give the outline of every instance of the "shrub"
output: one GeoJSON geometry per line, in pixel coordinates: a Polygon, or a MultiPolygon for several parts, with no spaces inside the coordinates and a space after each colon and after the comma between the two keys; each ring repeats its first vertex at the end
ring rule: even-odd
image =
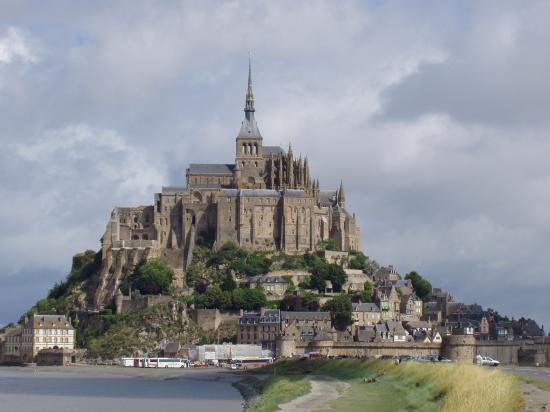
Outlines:
{"type": "Polygon", "coordinates": [[[152,259],[138,266],[137,271],[137,279],[136,286],[140,291],[141,293],[148,294],[168,293],[174,274],[173,269],[165,262],[159,258],[155,259],[152,259]]]}

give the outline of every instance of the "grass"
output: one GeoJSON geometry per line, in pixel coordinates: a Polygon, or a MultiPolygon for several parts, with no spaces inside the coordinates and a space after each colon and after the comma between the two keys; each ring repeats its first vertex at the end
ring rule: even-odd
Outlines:
{"type": "Polygon", "coordinates": [[[428,364],[409,362],[396,365],[391,362],[351,360],[320,360],[312,361],[304,360],[278,362],[268,368],[275,369],[279,375],[293,376],[312,373],[330,376],[350,383],[350,391],[331,403],[331,410],[362,411],[366,409],[380,411],[398,411],[487,412],[491,411],[514,412],[522,410],[523,404],[516,378],[493,368],[485,368],[468,364],[428,364]],[[363,379],[377,375],[376,383],[365,383],[363,379]]]}
{"type": "Polygon", "coordinates": [[[311,384],[307,378],[303,376],[293,375],[287,376],[272,376],[255,384],[262,397],[256,402],[252,408],[247,409],[247,412],[273,412],[278,410],[278,406],[308,393],[311,389],[311,384]]]}

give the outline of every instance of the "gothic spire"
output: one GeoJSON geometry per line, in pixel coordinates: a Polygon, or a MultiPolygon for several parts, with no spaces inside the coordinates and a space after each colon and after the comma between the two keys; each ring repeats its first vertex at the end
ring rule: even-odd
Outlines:
{"type": "Polygon", "coordinates": [[[247,116],[247,119],[249,119],[249,113],[251,113],[255,111],[254,106],[254,97],[252,85],[251,64],[251,58],[249,53],[249,61],[248,82],[248,86],[246,96],[245,108],[244,110],[247,116]]]}
{"type": "Polygon", "coordinates": [[[252,85],[251,63],[251,59],[249,54],[248,85],[245,102],[245,106],[244,110],[245,114],[245,118],[242,124],[241,130],[238,137],[255,138],[262,138],[261,134],[258,128],[254,115],[255,110],[254,105],[254,97],[252,85]]]}
{"type": "Polygon", "coordinates": [[[345,203],[346,199],[344,189],[343,182],[341,181],[340,187],[338,191],[338,197],[337,195],[338,204],[343,207],[345,207],[345,203]]]}

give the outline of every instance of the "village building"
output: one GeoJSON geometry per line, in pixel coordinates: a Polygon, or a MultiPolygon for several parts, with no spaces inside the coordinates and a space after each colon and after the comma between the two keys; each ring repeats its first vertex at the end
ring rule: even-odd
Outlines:
{"type": "Polygon", "coordinates": [[[262,309],[261,313],[245,313],[239,320],[239,326],[237,334],[237,340],[238,344],[242,344],[261,345],[262,349],[267,349],[275,352],[275,348],[276,337],[280,334],[281,320],[281,314],[279,310],[271,309],[262,309]]]}
{"type": "Polygon", "coordinates": [[[423,306],[423,302],[414,292],[407,295],[401,295],[400,308],[400,319],[404,321],[408,321],[415,320],[419,321],[422,316],[423,306]]]}
{"type": "Polygon", "coordinates": [[[22,325],[20,353],[21,359],[25,362],[35,362],[38,352],[44,349],[59,349],[74,350],[75,346],[75,338],[74,329],[69,320],[63,315],[40,315],[34,314],[22,325]]]}
{"type": "Polygon", "coordinates": [[[399,318],[401,302],[401,299],[397,292],[396,288],[390,284],[390,286],[384,286],[375,288],[373,294],[374,300],[378,305],[381,311],[381,320],[394,320],[399,318]]]}
{"type": "Polygon", "coordinates": [[[285,293],[289,286],[289,284],[284,278],[276,276],[261,275],[250,277],[248,284],[250,288],[261,287],[266,295],[267,300],[279,300],[284,297],[285,293]]]}
{"type": "Polygon", "coordinates": [[[322,331],[328,332],[332,329],[330,312],[325,312],[301,311],[297,312],[285,311],[281,311],[281,335],[294,338],[296,340],[310,340],[317,332],[322,331]]]}
{"type": "Polygon", "coordinates": [[[376,303],[352,303],[352,314],[355,326],[360,326],[373,325],[377,323],[381,320],[381,314],[380,309],[376,303]]]}

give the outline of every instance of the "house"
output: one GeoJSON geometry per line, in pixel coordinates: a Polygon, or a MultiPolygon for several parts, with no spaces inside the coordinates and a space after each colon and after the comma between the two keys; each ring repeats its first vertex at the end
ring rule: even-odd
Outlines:
{"type": "Polygon", "coordinates": [[[374,300],[380,308],[381,312],[381,320],[394,320],[399,318],[401,299],[393,285],[389,286],[384,286],[375,288],[373,294],[374,300]]]}
{"type": "Polygon", "coordinates": [[[375,329],[376,335],[374,342],[388,342],[393,340],[393,336],[390,335],[388,327],[385,322],[381,321],[375,325],[375,329]]]}
{"type": "Polygon", "coordinates": [[[261,345],[262,349],[268,349],[275,353],[276,345],[276,339],[280,332],[281,322],[281,315],[279,310],[271,309],[262,309],[260,313],[244,313],[239,320],[239,329],[237,335],[237,343],[243,344],[261,345]]]}
{"type": "Polygon", "coordinates": [[[389,336],[391,336],[394,342],[406,342],[409,335],[403,327],[402,323],[400,321],[392,320],[387,320],[386,323],[388,330],[389,336]]]}
{"type": "Polygon", "coordinates": [[[324,312],[302,311],[297,312],[287,311],[281,311],[281,321],[280,334],[283,336],[289,336],[294,338],[297,340],[309,339],[311,330],[313,330],[313,336],[320,331],[331,331],[331,321],[330,312],[324,312]]]}
{"type": "Polygon", "coordinates": [[[426,302],[423,306],[423,314],[420,320],[422,320],[438,324],[442,323],[444,319],[443,311],[439,302],[433,301],[429,301],[431,302],[426,302]]]}
{"type": "Polygon", "coordinates": [[[442,343],[443,339],[443,338],[439,330],[432,330],[431,333],[431,342],[434,343],[442,343]]]}
{"type": "Polygon", "coordinates": [[[487,315],[484,315],[481,320],[480,322],[479,329],[479,334],[480,340],[490,340],[490,323],[488,318],[487,315]]]}
{"type": "Polygon", "coordinates": [[[284,278],[277,276],[261,275],[251,277],[248,284],[250,288],[261,287],[266,295],[267,300],[279,300],[284,297],[285,293],[289,286],[289,284],[284,278]]]}
{"type": "Polygon", "coordinates": [[[428,333],[432,331],[432,324],[426,321],[406,321],[408,322],[404,322],[405,328],[410,334],[412,334],[418,332],[426,332],[428,333]]]}
{"type": "Polygon", "coordinates": [[[421,299],[417,297],[414,292],[408,295],[401,295],[400,308],[400,320],[420,320],[422,316],[422,311],[423,303],[421,299]]]}
{"type": "Polygon", "coordinates": [[[74,350],[75,344],[75,338],[74,329],[69,320],[63,315],[38,315],[34,314],[23,324],[21,332],[21,347],[20,345],[21,359],[25,362],[35,362],[38,352],[44,349],[61,349],[74,350]]]}
{"type": "Polygon", "coordinates": [[[380,321],[381,317],[380,309],[376,303],[352,303],[352,313],[354,321],[356,326],[360,326],[371,325],[378,323],[380,321]]]}
{"type": "Polygon", "coordinates": [[[359,326],[356,330],[356,335],[357,341],[362,342],[373,342],[377,336],[376,326],[374,325],[367,325],[363,326],[359,326]]]}
{"type": "Polygon", "coordinates": [[[12,327],[6,328],[2,338],[1,351],[0,361],[8,363],[20,362],[21,348],[21,342],[22,332],[21,327],[16,327],[12,327]]]}
{"type": "Polygon", "coordinates": [[[401,279],[401,276],[397,273],[392,265],[387,266],[379,268],[373,275],[373,280],[375,285],[384,285],[401,279]]]}

